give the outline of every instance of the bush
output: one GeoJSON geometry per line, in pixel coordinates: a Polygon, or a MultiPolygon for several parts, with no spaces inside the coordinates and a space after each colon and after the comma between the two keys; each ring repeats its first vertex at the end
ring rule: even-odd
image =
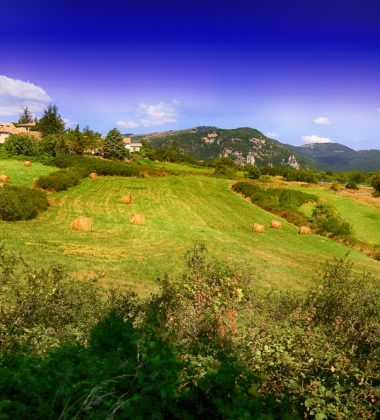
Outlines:
{"type": "Polygon", "coordinates": [[[349,181],[345,186],[347,189],[358,190],[358,186],[356,182],[354,181],[349,181]]]}
{"type": "Polygon", "coordinates": [[[259,179],[261,175],[261,171],[260,170],[257,166],[253,165],[246,165],[245,170],[245,175],[247,178],[254,179],[259,179]]]}
{"type": "Polygon", "coordinates": [[[337,182],[335,182],[331,184],[330,189],[330,190],[335,191],[339,191],[343,189],[341,188],[343,188],[341,184],[337,182]]]}
{"type": "Polygon", "coordinates": [[[316,230],[323,234],[330,234],[334,236],[349,236],[351,233],[351,225],[347,222],[343,220],[337,210],[333,207],[329,205],[325,204],[319,204],[314,207],[312,215],[312,222],[316,230]]]}
{"type": "Polygon", "coordinates": [[[239,182],[233,185],[233,190],[242,194],[246,197],[249,197],[253,203],[269,211],[275,211],[278,209],[282,209],[295,210],[307,202],[317,202],[317,196],[299,191],[289,189],[273,188],[262,188],[255,184],[247,182],[239,182]]]}
{"type": "Polygon", "coordinates": [[[45,176],[40,177],[37,182],[37,186],[43,189],[51,191],[63,191],[68,189],[80,183],[81,179],[89,175],[88,170],[76,168],[70,168],[68,169],[62,169],[45,176]]]}
{"type": "Polygon", "coordinates": [[[379,172],[373,176],[371,181],[371,185],[374,189],[376,194],[380,195],[380,172],[379,172]]]}
{"type": "Polygon", "coordinates": [[[374,360],[380,356],[380,290],[377,282],[371,275],[355,273],[351,264],[344,259],[339,259],[326,265],[320,287],[309,297],[309,304],[314,307],[314,320],[327,326],[335,339],[341,340],[346,345],[353,348],[357,354],[368,356],[372,354],[374,360]]]}
{"type": "Polygon", "coordinates": [[[11,221],[26,220],[34,218],[41,212],[47,209],[49,205],[46,195],[44,192],[31,189],[7,185],[4,185],[0,190],[0,219],[6,221],[11,221]]]}
{"type": "Polygon", "coordinates": [[[34,156],[35,152],[36,144],[34,137],[26,135],[10,135],[7,139],[4,144],[4,148],[5,152],[9,155],[17,155],[34,156]]]}

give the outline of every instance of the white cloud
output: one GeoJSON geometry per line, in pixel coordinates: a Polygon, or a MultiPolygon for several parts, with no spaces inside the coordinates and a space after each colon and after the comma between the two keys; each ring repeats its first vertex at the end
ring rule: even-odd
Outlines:
{"type": "Polygon", "coordinates": [[[118,120],[117,122],[116,120],[116,125],[121,128],[131,129],[135,129],[135,128],[139,127],[140,124],[134,121],[128,121],[118,120]]]}
{"type": "Polygon", "coordinates": [[[326,137],[322,137],[315,135],[305,135],[307,136],[303,136],[302,139],[304,143],[329,143],[333,142],[330,138],[326,137]]]}
{"type": "Polygon", "coordinates": [[[144,103],[139,103],[136,113],[136,120],[120,120],[116,121],[116,125],[122,128],[134,129],[140,127],[150,127],[163,125],[168,124],[176,124],[178,115],[177,108],[180,102],[175,99],[169,103],[161,102],[156,105],[148,105],[144,103]]]}
{"type": "Polygon", "coordinates": [[[274,131],[273,132],[269,131],[270,132],[266,132],[265,135],[269,138],[278,138],[282,136],[278,133],[274,131]]]}
{"type": "Polygon", "coordinates": [[[320,116],[313,119],[313,121],[314,123],[320,125],[330,125],[330,121],[328,117],[324,116],[320,116]]]}
{"type": "Polygon", "coordinates": [[[44,109],[46,105],[51,99],[44,89],[30,82],[11,78],[4,75],[0,75],[0,116],[17,116],[26,105],[32,113],[40,112],[44,109]]]}

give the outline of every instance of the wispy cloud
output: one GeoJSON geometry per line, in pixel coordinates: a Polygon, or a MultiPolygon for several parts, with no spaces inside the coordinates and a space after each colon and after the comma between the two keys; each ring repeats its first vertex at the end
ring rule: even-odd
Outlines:
{"type": "Polygon", "coordinates": [[[330,121],[328,117],[324,116],[321,116],[314,118],[313,121],[315,124],[322,125],[330,125],[331,122],[330,121]]]}
{"type": "Polygon", "coordinates": [[[120,120],[116,121],[116,125],[121,128],[134,129],[141,127],[151,127],[169,124],[176,124],[178,115],[177,107],[180,103],[175,99],[168,103],[162,102],[155,105],[150,105],[143,103],[139,103],[135,116],[137,117],[133,120],[120,120]]]}
{"type": "Polygon", "coordinates": [[[17,116],[26,105],[32,113],[41,112],[51,99],[44,89],[30,82],[12,78],[4,75],[0,75],[0,116],[17,116]]]}
{"type": "Polygon", "coordinates": [[[330,138],[326,137],[322,137],[315,135],[307,135],[302,137],[302,141],[305,143],[329,143],[333,142],[330,138]]]}
{"type": "Polygon", "coordinates": [[[274,131],[268,131],[270,132],[266,132],[265,135],[269,138],[278,138],[282,136],[278,133],[274,131]]]}

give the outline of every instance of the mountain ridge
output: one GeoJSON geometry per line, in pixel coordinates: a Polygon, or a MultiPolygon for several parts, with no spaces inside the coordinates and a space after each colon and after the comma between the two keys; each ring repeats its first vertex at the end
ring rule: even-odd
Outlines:
{"type": "Polygon", "coordinates": [[[186,129],[140,134],[132,136],[134,140],[142,141],[156,147],[162,147],[174,143],[183,151],[191,154],[200,160],[208,160],[220,157],[229,157],[241,164],[255,164],[259,166],[282,166],[296,169],[307,168],[336,171],[361,171],[368,172],[380,170],[380,150],[376,149],[361,150],[357,151],[339,143],[314,143],[295,146],[283,143],[268,137],[257,129],[249,127],[241,127],[233,129],[222,129],[215,126],[199,126],[186,129]]]}

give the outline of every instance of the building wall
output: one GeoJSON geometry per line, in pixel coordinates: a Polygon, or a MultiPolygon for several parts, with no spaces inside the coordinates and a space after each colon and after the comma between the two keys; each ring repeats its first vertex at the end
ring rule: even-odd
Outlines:
{"type": "Polygon", "coordinates": [[[0,144],[3,144],[5,142],[9,135],[9,133],[0,133],[0,144]]]}

